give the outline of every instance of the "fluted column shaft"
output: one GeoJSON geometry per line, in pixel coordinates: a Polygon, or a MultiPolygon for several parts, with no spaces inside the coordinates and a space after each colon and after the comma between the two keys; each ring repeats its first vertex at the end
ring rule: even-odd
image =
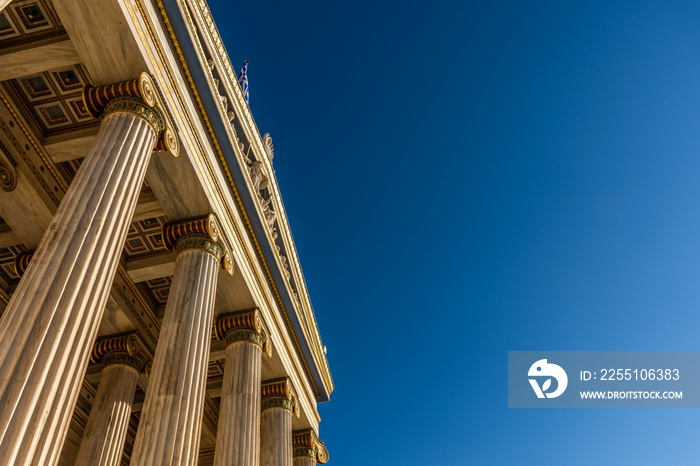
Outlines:
{"type": "Polygon", "coordinates": [[[260,344],[249,341],[235,341],[227,346],[217,437],[214,466],[259,466],[260,429],[260,407],[261,359],[262,349],[260,344]]]}
{"type": "Polygon", "coordinates": [[[156,139],[155,128],[142,117],[127,111],[111,113],[104,118],[95,142],[70,186],[0,322],[0,465],[54,465],[58,459],[86,368],[91,347],[96,335],[146,170],[156,139]]]}
{"type": "Polygon", "coordinates": [[[302,457],[295,457],[293,461],[293,466],[316,466],[317,464],[316,460],[313,458],[305,456],[300,456],[302,457]]]}
{"type": "Polygon", "coordinates": [[[106,366],[103,370],[94,403],[91,409],[88,421],[75,464],[80,465],[103,466],[115,466],[120,464],[129,423],[139,372],[135,367],[126,364],[117,363],[106,366]]]}
{"type": "Polygon", "coordinates": [[[195,465],[198,455],[211,334],[212,322],[219,261],[213,254],[200,249],[187,249],[177,255],[174,276],[154,359],[148,388],[132,455],[131,466],[195,465]]]}
{"type": "Polygon", "coordinates": [[[272,407],[262,411],[261,416],[261,466],[292,466],[292,414],[290,410],[282,407],[272,407]]]}

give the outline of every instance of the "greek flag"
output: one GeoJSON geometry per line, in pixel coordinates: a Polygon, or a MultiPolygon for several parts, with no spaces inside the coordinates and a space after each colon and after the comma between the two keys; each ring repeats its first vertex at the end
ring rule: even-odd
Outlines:
{"type": "Polygon", "coordinates": [[[238,82],[244,95],[246,102],[249,102],[249,96],[248,81],[247,72],[248,66],[248,62],[249,61],[245,60],[238,79],[238,82]]]}

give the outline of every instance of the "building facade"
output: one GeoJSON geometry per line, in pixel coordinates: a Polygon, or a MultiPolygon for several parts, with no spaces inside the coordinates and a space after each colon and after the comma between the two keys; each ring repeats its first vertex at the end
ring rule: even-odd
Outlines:
{"type": "Polygon", "coordinates": [[[319,438],[318,402],[328,401],[334,386],[274,173],[272,139],[257,128],[205,0],[0,0],[0,409],[0,465],[166,465],[307,466],[328,462],[328,451],[319,438]]]}

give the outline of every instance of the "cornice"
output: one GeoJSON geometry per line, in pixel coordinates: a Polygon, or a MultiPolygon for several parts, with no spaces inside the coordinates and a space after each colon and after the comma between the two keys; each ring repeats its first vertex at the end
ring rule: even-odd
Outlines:
{"type": "MultiPolygon", "coordinates": [[[[142,44],[150,64],[149,68],[161,85],[175,112],[174,117],[182,128],[180,134],[195,167],[204,178],[203,185],[227,232],[235,242],[237,256],[241,261],[257,302],[267,312],[274,312],[275,333],[281,331],[280,351],[289,355],[289,372],[302,377],[300,381],[309,393],[315,395],[316,402],[328,400],[333,384],[325,359],[316,355],[324,353],[319,346],[315,348],[300,310],[296,310],[287,287],[276,274],[280,271],[264,250],[268,246],[263,234],[253,228],[246,209],[250,209],[248,193],[241,197],[236,186],[246,186],[237,166],[230,171],[231,155],[240,158],[239,148],[232,150],[230,146],[232,137],[230,128],[222,130],[226,115],[219,119],[220,108],[211,108],[209,83],[201,83],[201,70],[197,66],[201,56],[205,56],[185,0],[145,2],[141,0],[125,4],[125,10],[142,44]],[[182,48],[177,38],[182,37],[182,48]]],[[[318,421],[318,413],[314,409],[315,417],[318,421]]]]}
{"type": "MultiPolygon", "coordinates": [[[[301,311],[292,311],[301,328],[295,331],[289,319],[290,309],[294,308],[289,291],[284,291],[286,297],[282,298],[276,280],[271,274],[271,269],[267,264],[244,204],[236,186],[239,182],[234,183],[221,147],[220,143],[230,144],[227,139],[233,138],[230,128],[226,130],[229,134],[220,140],[219,121],[209,119],[208,104],[202,101],[195,79],[200,80],[198,69],[194,78],[189,67],[197,61],[188,63],[174,30],[169,14],[174,18],[179,34],[183,34],[183,27],[189,31],[182,36],[189,59],[192,51],[199,55],[201,63],[206,67],[205,55],[198,38],[197,28],[194,23],[185,0],[164,4],[162,0],[155,0],[154,7],[163,24],[156,25],[147,11],[150,7],[145,5],[142,0],[135,0],[134,9],[128,6],[129,13],[134,21],[144,25],[145,29],[138,32],[141,36],[142,41],[152,44],[153,50],[146,51],[155,67],[157,62],[165,66],[155,71],[167,90],[169,97],[183,107],[189,107],[177,84],[183,80],[192,96],[194,107],[200,111],[194,118],[200,118],[209,137],[207,144],[211,143],[220,161],[223,174],[229,183],[230,192],[235,201],[235,205],[227,201],[229,193],[224,195],[218,177],[221,175],[214,170],[208,157],[202,157],[196,161],[200,169],[207,169],[209,178],[211,195],[219,195],[215,198],[227,221],[227,226],[238,240],[238,244],[245,245],[247,240],[251,240],[258,255],[258,264],[262,266],[287,327],[289,336],[296,348],[296,352],[318,401],[326,401],[333,388],[333,384],[325,357],[319,357],[323,352],[319,340],[315,341],[310,338],[306,322],[297,316],[302,316],[301,311]],[[230,210],[236,206],[250,236],[246,240],[241,236],[235,214],[230,210]],[[172,49],[165,51],[161,45],[161,26],[163,34],[170,39],[172,49]],[[171,51],[181,67],[176,71],[168,65],[171,51]],[[302,350],[296,333],[300,331],[299,338],[303,338],[305,350],[302,350]],[[307,359],[311,359],[315,371],[310,371],[307,359]],[[182,72],[182,80],[174,74],[182,72]],[[319,392],[318,383],[323,385],[319,392]]],[[[251,266],[250,277],[256,281],[259,290],[266,289],[254,265],[254,260],[244,246],[239,251],[251,266]]],[[[191,151],[205,153],[210,151],[198,137],[192,138],[182,133],[191,151]]],[[[183,114],[178,113],[179,124],[190,125],[193,131],[201,122],[195,123],[187,112],[183,114]]],[[[260,296],[269,308],[273,307],[266,294],[262,292],[260,296]]],[[[232,153],[240,160],[242,155],[237,147],[232,153]]],[[[206,100],[210,97],[202,90],[206,100]]],[[[222,111],[220,106],[215,114],[222,111]]]]}
{"type": "MultiPolygon", "coordinates": [[[[303,276],[272,166],[263,140],[237,83],[236,76],[208,8],[204,0],[192,0],[199,28],[195,25],[192,18],[187,18],[190,22],[190,28],[206,35],[205,39],[213,45],[216,62],[221,64],[222,70],[219,76],[226,91],[220,99],[221,105],[228,106],[223,102],[231,102],[237,121],[245,123],[241,125],[248,143],[248,156],[252,152],[256,160],[262,164],[262,169],[268,180],[267,188],[270,192],[270,202],[277,217],[282,248],[275,246],[275,232],[268,229],[268,240],[276,257],[278,270],[285,271],[284,263],[289,261],[292,270],[289,275],[281,274],[291,297],[291,302],[298,316],[303,316],[301,328],[310,343],[309,347],[315,360],[320,363],[319,367],[329,394],[334,386],[303,276]],[[282,256],[281,249],[287,254],[282,256]]],[[[241,150],[234,151],[240,166],[247,167],[246,156],[241,150]]],[[[210,59],[199,44],[199,51],[201,63],[207,63],[210,59]]],[[[250,187],[256,185],[249,170],[243,170],[250,187]]],[[[208,78],[213,89],[218,88],[218,83],[209,69],[208,78]]],[[[258,215],[264,225],[266,219],[258,204],[258,215]]],[[[187,12],[187,4],[182,0],[182,8],[187,12]]],[[[253,192],[251,196],[255,199],[257,193],[253,192]]],[[[238,143],[238,136],[234,134],[234,137],[238,143]]]]}

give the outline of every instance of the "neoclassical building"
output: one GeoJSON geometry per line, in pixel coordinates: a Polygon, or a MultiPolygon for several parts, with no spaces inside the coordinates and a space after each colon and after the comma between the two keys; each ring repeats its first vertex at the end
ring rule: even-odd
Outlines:
{"type": "Polygon", "coordinates": [[[275,176],[272,139],[259,133],[205,0],[0,0],[0,465],[165,465],[308,466],[328,461],[328,451],[319,438],[318,402],[328,401],[334,387],[275,176]]]}

